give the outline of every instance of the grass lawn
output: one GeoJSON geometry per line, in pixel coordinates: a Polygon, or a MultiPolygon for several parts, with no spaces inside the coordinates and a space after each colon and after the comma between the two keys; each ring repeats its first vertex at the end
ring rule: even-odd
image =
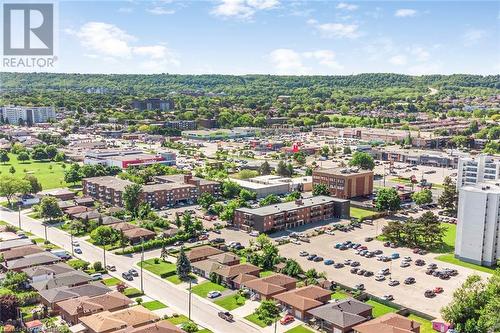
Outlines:
{"type": "Polygon", "coordinates": [[[357,218],[359,219],[369,217],[374,215],[378,213],[375,212],[370,210],[354,207],[350,207],[350,216],[353,218],[357,218]]]}
{"type": "Polygon", "coordinates": [[[125,288],[124,295],[130,298],[141,296],[144,294],[139,290],[135,288],[131,287],[126,289],[125,288]]]}
{"type": "MultiPolygon", "coordinates": [[[[143,268],[153,273],[154,274],[161,276],[163,274],[167,274],[172,273],[176,271],[176,265],[172,263],[160,260],[157,265],[154,261],[154,258],[146,260],[143,263],[143,268]]],[[[141,266],[141,262],[140,262],[136,264],[140,267],[141,266]]]]}
{"type": "Polygon", "coordinates": [[[245,297],[243,297],[239,295],[236,297],[236,295],[231,295],[223,298],[217,299],[214,303],[220,306],[229,311],[233,310],[239,307],[244,305],[246,300],[245,297]]]}
{"type": "Polygon", "coordinates": [[[289,330],[285,331],[285,333],[313,333],[313,331],[307,328],[303,325],[299,326],[297,326],[289,330]]]}
{"type": "Polygon", "coordinates": [[[420,317],[413,314],[410,314],[407,318],[418,322],[421,324],[420,329],[420,333],[435,333],[436,331],[432,328],[432,324],[431,321],[428,320],[420,317]]]}
{"type": "Polygon", "coordinates": [[[64,170],[61,163],[45,161],[36,161],[32,160],[25,162],[19,162],[16,155],[9,153],[8,155],[10,159],[10,162],[0,164],[0,172],[3,174],[10,174],[9,170],[12,165],[16,171],[13,175],[20,178],[24,177],[26,173],[36,176],[42,186],[43,190],[69,186],[64,180],[64,170]],[[49,169],[51,165],[53,169],[49,169]]]}
{"type": "Polygon", "coordinates": [[[485,267],[478,265],[458,260],[460,259],[455,258],[453,253],[448,253],[446,254],[440,255],[436,257],[437,260],[452,264],[453,264],[464,267],[488,273],[493,274],[495,270],[491,268],[485,267]]]}
{"type": "Polygon", "coordinates": [[[342,291],[337,291],[331,294],[331,299],[341,300],[342,299],[348,298],[349,296],[348,294],[342,291]]]}
{"type": "Polygon", "coordinates": [[[6,288],[2,287],[0,287],[0,295],[8,294],[12,294],[14,293],[10,290],[6,288]]]}
{"type": "MultiPolygon", "coordinates": [[[[166,280],[170,281],[170,282],[175,284],[179,284],[183,282],[189,282],[189,280],[184,281],[180,279],[180,277],[176,274],[174,275],[172,275],[166,278],[166,280]]],[[[196,276],[192,274],[190,274],[192,280],[196,280],[196,276]]]]}
{"type": "Polygon", "coordinates": [[[196,332],[198,333],[214,333],[208,329],[203,329],[198,331],[196,332]]]}
{"type": "Polygon", "coordinates": [[[201,297],[206,298],[208,292],[213,291],[222,291],[226,290],[226,288],[220,285],[214,283],[210,281],[207,281],[192,287],[192,292],[197,295],[201,297]]]}
{"type": "Polygon", "coordinates": [[[260,277],[266,277],[274,274],[274,272],[272,271],[261,271],[259,274],[260,277]]]}
{"type": "Polygon", "coordinates": [[[430,252],[439,253],[450,253],[454,252],[454,247],[456,235],[456,225],[447,223],[443,223],[441,224],[444,228],[445,226],[445,231],[443,239],[444,244],[442,246],[435,248],[430,249],[430,252]]]}
{"type": "Polygon", "coordinates": [[[111,278],[105,279],[102,281],[106,286],[114,286],[120,283],[121,282],[118,278],[112,277],[111,278]]]}
{"type": "Polygon", "coordinates": [[[373,300],[370,300],[366,302],[366,303],[374,307],[373,308],[372,312],[374,318],[379,317],[385,314],[395,312],[398,310],[396,309],[373,300]]]}
{"type": "Polygon", "coordinates": [[[265,327],[269,326],[264,321],[260,320],[256,314],[254,313],[245,317],[245,319],[246,319],[255,324],[261,327],[265,327]]]}
{"type": "Polygon", "coordinates": [[[147,302],[140,304],[144,307],[152,311],[160,309],[166,308],[167,306],[161,302],[156,300],[154,301],[147,302]]]}
{"type": "Polygon", "coordinates": [[[172,317],[168,318],[168,321],[175,325],[179,325],[189,321],[188,317],[187,317],[183,315],[178,315],[180,316],[172,317]]]}

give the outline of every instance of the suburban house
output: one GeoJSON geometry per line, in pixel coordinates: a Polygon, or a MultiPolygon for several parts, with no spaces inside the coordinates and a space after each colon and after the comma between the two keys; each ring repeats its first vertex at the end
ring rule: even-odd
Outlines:
{"type": "Polygon", "coordinates": [[[8,261],[11,260],[22,258],[28,255],[44,252],[46,251],[40,247],[36,245],[32,244],[33,245],[29,245],[18,247],[2,252],[1,253],[4,259],[8,261]]]}
{"type": "Polygon", "coordinates": [[[51,289],[65,286],[72,287],[82,285],[89,283],[92,279],[89,275],[81,271],[75,270],[53,276],[51,278],[31,283],[31,286],[38,291],[51,289]]]}
{"type": "Polygon", "coordinates": [[[286,275],[280,274],[274,274],[269,276],[260,278],[251,279],[247,281],[241,283],[241,287],[248,288],[253,296],[260,300],[270,299],[277,294],[295,289],[297,280],[294,278],[286,275]]]}
{"type": "Polygon", "coordinates": [[[41,265],[53,264],[58,262],[62,260],[61,258],[49,252],[45,252],[41,253],[37,253],[28,255],[22,258],[6,261],[3,264],[4,268],[16,271],[20,271],[25,268],[41,265]]]}
{"type": "Polygon", "coordinates": [[[125,222],[122,222],[109,225],[114,229],[118,231],[123,232],[124,237],[128,239],[131,244],[136,244],[141,242],[141,239],[145,241],[153,239],[156,237],[156,233],[147,229],[139,227],[133,224],[125,222]]]}
{"type": "MultiPolygon", "coordinates": [[[[194,261],[191,265],[193,273],[197,274],[207,279],[210,279],[210,274],[219,269],[226,266],[232,266],[240,264],[240,258],[236,255],[232,253],[228,252],[218,253],[219,254],[212,255],[203,260],[194,261]]],[[[218,249],[212,248],[218,251],[218,249]]]]}
{"type": "Polygon", "coordinates": [[[213,255],[215,255],[223,253],[223,251],[214,247],[206,245],[207,246],[202,246],[193,248],[185,254],[192,264],[193,263],[199,261],[204,260],[213,255]]]}
{"type": "Polygon", "coordinates": [[[36,282],[41,281],[52,278],[54,276],[68,272],[74,271],[74,269],[65,263],[59,262],[59,263],[49,265],[39,266],[22,269],[22,272],[26,273],[31,282],[36,282]]]}
{"type": "Polygon", "coordinates": [[[17,239],[7,240],[0,242],[0,252],[6,251],[18,247],[30,245],[33,245],[33,243],[30,239],[26,238],[19,238],[17,239]]]}
{"type": "Polygon", "coordinates": [[[86,329],[86,333],[104,333],[117,331],[129,327],[135,328],[153,323],[161,318],[149,310],[138,304],[137,306],[131,307],[113,312],[107,311],[100,312],[89,316],[81,317],[80,321],[86,329]]]}
{"type": "Polygon", "coordinates": [[[92,297],[108,293],[112,290],[100,282],[96,282],[79,286],[71,287],[66,286],[62,287],[39,291],[41,303],[53,310],[56,303],[62,301],[69,299],[83,296],[87,296],[92,297]]]}
{"type": "Polygon", "coordinates": [[[372,319],[372,306],[349,297],[348,299],[342,300],[332,303],[328,303],[308,311],[310,315],[314,318],[315,322],[319,325],[321,330],[330,333],[344,333],[353,332],[352,327],[372,319]]]}
{"type": "Polygon", "coordinates": [[[157,322],[142,326],[136,328],[132,327],[128,327],[120,331],[120,333],[185,333],[185,331],[166,320],[162,320],[157,322]]]}
{"type": "Polygon", "coordinates": [[[390,332],[405,333],[420,333],[420,328],[421,324],[413,320],[404,317],[398,314],[394,313],[389,313],[379,317],[353,327],[353,331],[356,333],[390,332]]]}
{"type": "Polygon", "coordinates": [[[93,297],[86,296],[70,299],[56,303],[55,310],[59,311],[61,318],[70,324],[75,325],[79,323],[79,318],[104,311],[115,311],[127,308],[134,302],[118,291],[114,291],[109,293],[93,297]]]}
{"type": "Polygon", "coordinates": [[[251,275],[259,278],[260,268],[251,264],[243,263],[244,264],[239,264],[231,266],[224,266],[215,270],[214,273],[216,275],[220,278],[222,284],[227,286],[232,289],[240,289],[240,284],[232,280],[241,274],[251,275]]]}
{"type": "Polygon", "coordinates": [[[329,291],[314,285],[310,285],[301,288],[295,289],[275,295],[273,298],[287,309],[289,313],[302,320],[306,319],[310,316],[308,311],[327,303],[330,299],[331,292],[329,291]]]}

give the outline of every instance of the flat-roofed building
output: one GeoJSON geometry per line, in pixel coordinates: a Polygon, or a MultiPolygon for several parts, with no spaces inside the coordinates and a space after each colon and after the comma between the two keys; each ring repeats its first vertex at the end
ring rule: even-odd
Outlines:
{"type": "Polygon", "coordinates": [[[92,165],[99,164],[107,166],[113,166],[125,169],[131,166],[143,166],[155,164],[175,165],[176,159],[176,155],[172,153],[167,153],[153,154],[145,153],[140,150],[121,150],[107,149],[105,150],[91,150],[86,152],[84,158],[84,164],[88,164],[92,165]]]}
{"type": "Polygon", "coordinates": [[[327,186],[332,196],[339,198],[348,199],[356,197],[372,195],[373,191],[373,179],[374,175],[372,170],[359,170],[348,168],[329,168],[327,169],[318,169],[313,171],[313,186],[317,184],[323,184],[327,186]]]}
{"type": "Polygon", "coordinates": [[[334,218],[348,218],[350,209],[350,201],[326,196],[315,196],[313,197],[304,199],[256,208],[240,208],[235,210],[233,223],[240,228],[246,230],[256,230],[260,232],[264,232],[274,230],[283,230],[292,228],[310,223],[330,220],[334,218]]]}

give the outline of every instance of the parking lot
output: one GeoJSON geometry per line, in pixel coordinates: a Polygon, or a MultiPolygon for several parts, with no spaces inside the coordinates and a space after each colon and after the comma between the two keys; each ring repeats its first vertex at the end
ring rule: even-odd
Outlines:
{"type": "Polygon", "coordinates": [[[374,237],[381,229],[385,222],[381,219],[378,225],[365,225],[360,229],[356,228],[349,232],[336,231],[334,236],[325,234],[310,238],[310,243],[298,245],[289,243],[279,247],[280,253],[284,256],[295,259],[305,270],[313,268],[320,272],[326,272],[328,278],[332,280],[350,287],[363,283],[367,292],[379,297],[390,294],[394,296],[394,302],[423,312],[438,317],[440,308],[451,301],[453,291],[461,285],[470,274],[475,273],[485,277],[489,275],[469,269],[433,260],[436,255],[431,253],[424,255],[413,254],[412,250],[407,248],[399,248],[393,249],[384,247],[382,242],[376,240],[365,242],[365,237],[374,237]],[[378,282],[373,276],[369,277],[360,276],[350,273],[351,266],[336,268],[332,265],[325,265],[324,261],[318,262],[309,261],[306,257],[298,255],[301,250],[335,261],[343,263],[346,258],[360,262],[359,268],[371,271],[376,275],[379,270],[389,268],[391,275],[386,276],[386,280],[378,282]],[[366,258],[355,254],[356,250],[348,249],[343,251],[335,248],[335,244],[343,242],[348,240],[367,246],[370,251],[377,250],[382,250],[384,255],[389,255],[396,252],[400,255],[399,259],[386,262],[378,261],[376,257],[366,258]],[[425,273],[428,263],[437,263],[439,270],[446,267],[458,270],[459,274],[447,280],[442,280],[425,273]],[[432,298],[424,298],[424,291],[441,286],[445,291],[432,298]],[[404,256],[410,256],[413,260],[409,267],[401,268],[400,264],[404,256]],[[414,277],[417,283],[410,285],[406,285],[402,282],[408,277],[414,277]],[[421,267],[414,265],[415,259],[423,259],[426,264],[421,267]],[[388,285],[390,279],[398,280],[400,285],[392,287],[388,285]]]}

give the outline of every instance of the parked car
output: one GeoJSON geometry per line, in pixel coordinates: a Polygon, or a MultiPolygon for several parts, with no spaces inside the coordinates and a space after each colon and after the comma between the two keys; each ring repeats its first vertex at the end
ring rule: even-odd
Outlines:
{"type": "Polygon", "coordinates": [[[400,284],[398,280],[390,280],[388,284],[390,286],[396,286],[400,284]]]}
{"type": "Polygon", "coordinates": [[[385,280],[385,276],[383,275],[376,275],[375,278],[375,280],[380,282],[385,280]]]}
{"type": "Polygon", "coordinates": [[[136,271],[138,270],[136,270],[132,268],[133,269],[129,269],[128,273],[129,271],[129,275],[130,274],[134,277],[138,277],[139,275],[140,274],[136,271]]]}
{"type": "Polygon", "coordinates": [[[345,267],[343,266],[345,265],[341,263],[337,263],[333,266],[338,269],[345,267]]]}
{"type": "Polygon", "coordinates": [[[318,262],[323,261],[323,257],[317,256],[314,258],[313,259],[314,262],[318,262]]]}
{"type": "Polygon", "coordinates": [[[101,280],[102,278],[102,274],[100,273],[93,273],[95,274],[91,274],[90,276],[93,281],[101,280]]]}
{"type": "Polygon", "coordinates": [[[354,274],[358,274],[357,273],[359,269],[356,267],[352,268],[351,267],[350,273],[354,274]]]}
{"type": "Polygon", "coordinates": [[[405,268],[410,266],[410,263],[405,261],[401,262],[400,266],[401,268],[405,268]]]}
{"type": "Polygon", "coordinates": [[[394,253],[390,255],[391,259],[398,259],[400,257],[399,253],[394,253]]]}
{"type": "Polygon", "coordinates": [[[74,252],[78,254],[82,254],[82,252],[81,248],[77,247],[79,248],[75,248],[74,251],[74,252]]]}
{"type": "Polygon", "coordinates": [[[414,284],[416,282],[415,278],[411,277],[409,277],[405,279],[404,282],[406,284],[414,284]]]}
{"type": "Polygon", "coordinates": [[[365,290],[365,288],[364,284],[358,284],[354,286],[354,289],[357,290],[365,290]]]}
{"type": "Polygon", "coordinates": [[[326,265],[330,265],[334,264],[334,261],[330,259],[328,259],[324,261],[325,266],[326,265]]]}
{"type": "Polygon", "coordinates": [[[207,293],[207,297],[211,299],[219,297],[222,295],[220,291],[211,291],[207,293]]]}
{"type": "Polygon", "coordinates": [[[444,289],[441,287],[435,287],[433,290],[434,293],[439,294],[444,292],[444,289]]]}
{"type": "Polygon", "coordinates": [[[133,276],[129,273],[127,272],[123,272],[122,275],[123,278],[128,281],[132,281],[133,280],[133,276]]]}
{"type": "Polygon", "coordinates": [[[116,272],[116,267],[113,265],[106,265],[106,270],[114,272],[115,270],[116,272]]]}
{"type": "Polygon", "coordinates": [[[418,266],[423,266],[425,265],[425,261],[421,259],[417,259],[415,262],[415,265],[418,266]]]}
{"type": "Polygon", "coordinates": [[[281,319],[280,322],[281,325],[285,325],[290,323],[294,321],[296,319],[291,315],[287,315],[281,319]]]}
{"type": "Polygon", "coordinates": [[[386,301],[390,301],[394,300],[394,299],[393,295],[389,294],[388,295],[384,295],[382,298],[382,300],[386,301]]]}
{"type": "Polygon", "coordinates": [[[370,242],[374,239],[371,237],[367,237],[363,240],[366,242],[370,242]]]}
{"type": "Polygon", "coordinates": [[[365,274],[366,270],[364,269],[360,269],[359,271],[358,269],[357,275],[359,275],[360,276],[365,274]]]}
{"type": "Polygon", "coordinates": [[[431,298],[436,296],[436,294],[431,290],[427,290],[424,292],[424,296],[427,298],[431,298]]]}
{"type": "Polygon", "coordinates": [[[315,254],[309,254],[311,255],[307,256],[307,260],[311,261],[318,256],[315,254]]]}
{"type": "Polygon", "coordinates": [[[365,277],[369,277],[374,275],[375,274],[371,271],[367,271],[362,275],[365,277]]]}
{"type": "Polygon", "coordinates": [[[358,261],[354,261],[350,263],[351,268],[352,267],[356,267],[360,266],[360,263],[358,261]]]}
{"type": "Polygon", "coordinates": [[[308,256],[310,254],[306,251],[300,251],[299,254],[299,256],[304,257],[308,256]]]}
{"type": "Polygon", "coordinates": [[[218,316],[223,319],[229,322],[233,321],[233,316],[230,312],[226,311],[227,312],[221,311],[219,313],[218,311],[218,316]]]}

